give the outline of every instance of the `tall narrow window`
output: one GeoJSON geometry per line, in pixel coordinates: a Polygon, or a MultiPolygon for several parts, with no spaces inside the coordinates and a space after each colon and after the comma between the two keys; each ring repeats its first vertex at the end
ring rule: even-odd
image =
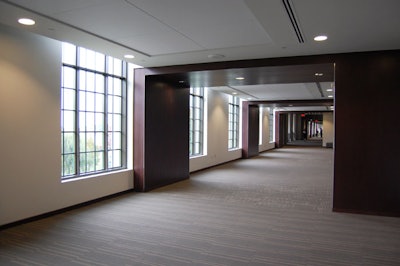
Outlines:
{"type": "Polygon", "coordinates": [[[269,108],[269,142],[274,142],[274,110],[273,108],[269,108]]]}
{"type": "Polygon", "coordinates": [[[189,156],[195,156],[202,155],[203,153],[204,119],[204,88],[190,88],[190,110],[189,133],[189,156]]]}
{"type": "Polygon", "coordinates": [[[239,102],[239,98],[235,96],[229,95],[229,111],[228,109],[229,117],[228,140],[228,149],[234,149],[239,147],[239,109],[240,111],[239,102]]]}
{"type": "Polygon", "coordinates": [[[63,42],[63,58],[61,96],[61,145],[62,151],[61,158],[62,168],[61,172],[62,180],[91,174],[110,171],[126,167],[126,66],[125,62],[93,51],[63,42]]]}

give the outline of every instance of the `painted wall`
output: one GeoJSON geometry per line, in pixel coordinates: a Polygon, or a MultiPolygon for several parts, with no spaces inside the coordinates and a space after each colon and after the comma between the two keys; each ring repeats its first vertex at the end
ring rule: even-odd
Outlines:
{"type": "Polygon", "coordinates": [[[262,112],[261,121],[262,121],[260,125],[261,125],[262,129],[261,134],[262,142],[260,146],[259,144],[259,152],[263,152],[275,148],[275,143],[273,142],[270,143],[269,136],[269,109],[267,108],[260,108],[260,112],[262,112]]]}
{"type": "Polygon", "coordinates": [[[207,148],[206,155],[192,158],[190,160],[190,172],[191,172],[206,168],[226,162],[241,158],[241,149],[232,150],[228,150],[228,110],[229,98],[227,94],[208,89],[207,102],[207,116],[208,122],[207,127],[207,148]]]}
{"type": "Polygon", "coordinates": [[[61,170],[60,153],[60,91],[61,69],[61,43],[53,40],[0,25],[0,130],[0,225],[6,224],[63,208],[133,188],[133,170],[128,170],[96,177],[62,183],[60,175],[61,170]]]}
{"type": "Polygon", "coordinates": [[[334,143],[334,119],[333,112],[329,112],[331,113],[323,113],[323,147],[326,147],[326,144],[329,143],[334,143]]]}

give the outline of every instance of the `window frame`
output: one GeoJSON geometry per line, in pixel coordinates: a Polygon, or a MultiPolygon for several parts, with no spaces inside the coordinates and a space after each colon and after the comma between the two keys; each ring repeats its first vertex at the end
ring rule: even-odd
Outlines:
{"type": "Polygon", "coordinates": [[[122,60],[118,59],[81,47],[66,43],[63,43],[62,77],[61,88],[61,181],[115,171],[127,168],[127,63],[122,60]],[[103,58],[103,62],[95,62],[92,68],[80,65],[82,61],[80,57],[82,53],[90,52],[96,59],[103,58]],[[65,69],[73,69],[75,80],[74,88],[65,87],[65,69]],[[73,112],[74,118],[74,124],[72,130],[65,131],[65,111],[73,112]],[[65,91],[74,92],[74,101],[72,109],[65,109],[65,91]],[[64,46],[75,47],[75,59],[64,59],[64,46]],[[66,151],[65,147],[66,143],[65,136],[65,132],[73,136],[74,149],[66,151]],[[65,169],[65,156],[73,157],[73,167],[72,171],[65,169]],[[110,79],[118,82],[121,90],[116,93],[109,83],[110,79]],[[110,69],[110,59],[113,63],[118,62],[121,64],[119,73],[115,74],[119,67],[110,69]],[[93,134],[93,149],[88,151],[88,136],[93,134]],[[92,155],[95,165],[88,168],[88,159],[82,159],[92,155]],[[116,130],[114,118],[120,116],[117,123],[121,126],[116,130]],[[92,76],[90,88],[86,82],[88,76],[92,76]],[[119,155],[117,164],[110,156],[119,155]],[[90,100],[94,102],[88,106],[87,95],[91,95],[90,100]],[[92,125],[85,120],[89,117],[93,117],[92,125]],[[115,143],[113,138],[110,143],[110,136],[119,136],[115,143]],[[110,102],[118,103],[116,110],[110,102]],[[96,159],[101,156],[100,164],[96,164],[96,159]],[[101,81],[99,87],[95,87],[97,81],[101,81]],[[85,83],[83,86],[82,79],[85,76],[85,83]],[[97,141],[96,136],[103,136],[97,141]],[[110,126],[109,121],[113,122],[114,125],[110,126]],[[103,125],[98,127],[98,121],[103,125]],[[98,99],[100,104],[96,105],[98,99]],[[101,119],[96,120],[97,116],[101,119]]]}
{"type": "Polygon", "coordinates": [[[199,87],[195,88],[190,88],[189,111],[190,109],[189,120],[189,157],[203,156],[204,152],[204,120],[205,122],[204,115],[204,105],[205,101],[204,92],[205,91],[203,87],[199,87]]]}
{"type": "Polygon", "coordinates": [[[232,95],[229,95],[228,111],[228,150],[238,149],[239,148],[240,130],[240,98],[232,95]]]}

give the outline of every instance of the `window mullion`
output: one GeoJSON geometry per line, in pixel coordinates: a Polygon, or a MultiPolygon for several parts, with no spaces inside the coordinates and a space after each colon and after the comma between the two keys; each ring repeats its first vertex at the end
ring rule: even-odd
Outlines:
{"type": "Polygon", "coordinates": [[[76,65],[74,66],[75,70],[75,92],[76,90],[75,97],[75,149],[75,175],[79,175],[80,173],[80,133],[79,135],[80,127],[79,129],[80,121],[80,95],[79,91],[80,77],[78,68],[79,56],[78,47],[76,47],[76,65]]]}
{"type": "MultiPolygon", "coordinates": [[[[105,86],[104,91],[105,95],[104,100],[104,109],[104,136],[104,158],[105,170],[108,170],[108,164],[109,166],[108,159],[108,152],[109,154],[108,145],[108,118],[109,114],[108,110],[109,106],[108,100],[109,82],[108,74],[103,77],[105,78],[105,83],[104,81],[105,86]]],[[[108,61],[106,56],[105,58],[105,68],[107,73],[108,67],[108,61]]]]}

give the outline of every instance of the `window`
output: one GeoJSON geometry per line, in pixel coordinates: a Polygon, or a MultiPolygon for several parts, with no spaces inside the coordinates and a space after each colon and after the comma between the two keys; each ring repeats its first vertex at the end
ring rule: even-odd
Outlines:
{"type": "Polygon", "coordinates": [[[261,107],[259,107],[259,145],[262,145],[263,141],[262,142],[263,138],[263,113],[264,115],[263,110],[263,108],[261,107]]]}
{"type": "Polygon", "coordinates": [[[271,108],[269,110],[269,142],[274,142],[274,110],[275,109],[271,108]]]}
{"type": "Polygon", "coordinates": [[[189,156],[195,156],[202,155],[203,151],[204,117],[204,88],[190,88],[190,110],[189,133],[189,156]]]}
{"type": "Polygon", "coordinates": [[[62,50],[62,56],[61,109],[61,161],[62,165],[61,172],[62,179],[66,179],[80,176],[126,168],[126,70],[127,66],[125,62],[96,52],[67,43],[63,43],[62,50]]]}
{"type": "Polygon", "coordinates": [[[229,95],[229,111],[228,109],[229,117],[228,140],[228,149],[234,149],[239,147],[239,109],[240,111],[239,102],[239,98],[231,95],[229,95]]]}

